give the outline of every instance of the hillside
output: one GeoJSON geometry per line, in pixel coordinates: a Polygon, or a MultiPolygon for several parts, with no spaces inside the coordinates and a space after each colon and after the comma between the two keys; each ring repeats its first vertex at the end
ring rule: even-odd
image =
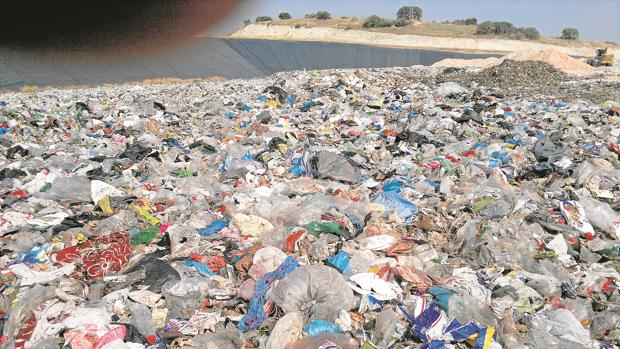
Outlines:
{"type": "Polygon", "coordinates": [[[533,41],[522,41],[493,36],[486,36],[474,35],[476,26],[470,25],[461,25],[427,22],[415,22],[405,27],[371,28],[363,28],[363,20],[354,18],[350,19],[337,18],[329,20],[301,19],[277,20],[256,24],[251,24],[230,35],[235,38],[255,38],[279,40],[324,41],[398,47],[419,48],[500,53],[509,53],[524,50],[540,50],[552,48],[571,55],[580,56],[592,56],[596,47],[608,47],[615,53],[616,57],[620,57],[620,46],[612,43],[579,40],[573,41],[568,41],[555,38],[543,37],[533,41]]]}

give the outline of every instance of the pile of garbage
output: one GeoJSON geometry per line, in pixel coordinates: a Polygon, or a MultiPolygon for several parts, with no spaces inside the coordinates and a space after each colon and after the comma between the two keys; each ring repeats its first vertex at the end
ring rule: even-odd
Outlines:
{"type": "MultiPolygon", "coordinates": [[[[178,348],[478,348],[616,348],[620,340],[620,120],[618,102],[539,103],[507,96],[498,88],[476,88],[452,81],[436,84],[402,78],[425,75],[428,68],[406,68],[288,72],[257,80],[122,87],[0,95],[0,344],[2,348],[149,349],[178,348]]],[[[564,77],[544,64],[504,62],[492,78],[516,81],[524,76],[501,74],[506,65],[535,70],[542,81],[564,77]]]]}
{"type": "Polygon", "coordinates": [[[519,61],[506,59],[497,65],[493,65],[482,70],[473,72],[457,70],[448,74],[444,77],[444,81],[457,81],[464,83],[472,81],[484,86],[489,86],[498,87],[504,89],[516,89],[529,86],[543,87],[556,85],[569,79],[567,74],[547,63],[542,61],[519,61]]]}
{"type": "Polygon", "coordinates": [[[535,85],[540,86],[544,86],[556,84],[567,79],[566,74],[554,67],[548,63],[541,61],[524,61],[504,60],[501,64],[487,68],[475,75],[473,80],[484,85],[495,85],[504,88],[508,87],[529,86],[535,85]]]}

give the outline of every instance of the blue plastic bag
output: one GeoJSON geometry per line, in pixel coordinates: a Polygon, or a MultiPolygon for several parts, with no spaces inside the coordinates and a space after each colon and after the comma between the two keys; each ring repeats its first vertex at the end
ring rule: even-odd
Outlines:
{"type": "Polygon", "coordinates": [[[192,260],[186,260],[184,264],[188,267],[196,269],[196,270],[200,275],[205,276],[214,276],[215,274],[208,266],[202,263],[192,260]]]}
{"type": "Polygon", "coordinates": [[[398,181],[394,181],[384,184],[383,189],[385,191],[391,191],[400,192],[402,188],[404,185],[402,182],[398,181]]]}
{"type": "Polygon", "coordinates": [[[346,252],[342,251],[337,254],[333,256],[328,259],[328,264],[332,266],[342,273],[347,273],[351,271],[350,266],[350,258],[349,256],[346,252]]]}
{"type": "Polygon", "coordinates": [[[240,331],[245,332],[253,330],[259,327],[266,318],[263,307],[266,300],[266,294],[276,280],[281,280],[289,273],[299,267],[299,263],[293,258],[289,256],[284,261],[275,271],[266,274],[257,282],[255,292],[250,301],[248,312],[241,320],[238,324],[237,327],[240,331]]]}
{"type": "Polygon", "coordinates": [[[429,289],[429,293],[435,297],[435,299],[434,303],[435,303],[440,306],[443,310],[448,311],[448,305],[449,299],[453,294],[454,296],[454,292],[446,288],[437,286],[434,286],[429,289]]]}
{"type": "Polygon", "coordinates": [[[307,326],[302,330],[310,336],[316,336],[325,333],[341,333],[343,332],[340,326],[332,322],[324,320],[314,320],[307,326]]]}
{"type": "Polygon", "coordinates": [[[198,230],[198,233],[202,236],[206,236],[204,237],[210,236],[216,234],[220,231],[225,228],[229,226],[229,221],[225,220],[217,220],[213,222],[210,225],[205,228],[201,229],[198,230]]]}
{"type": "Polygon", "coordinates": [[[416,205],[410,201],[400,196],[397,192],[393,191],[383,192],[377,196],[374,202],[380,204],[386,208],[386,210],[394,210],[399,216],[405,220],[409,220],[419,211],[416,205]]]}

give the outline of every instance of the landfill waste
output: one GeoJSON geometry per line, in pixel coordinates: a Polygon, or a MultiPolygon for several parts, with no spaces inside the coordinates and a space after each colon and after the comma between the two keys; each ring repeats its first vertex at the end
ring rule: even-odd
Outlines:
{"type": "Polygon", "coordinates": [[[617,348],[620,340],[620,97],[614,89],[591,89],[588,81],[576,81],[546,63],[508,61],[483,71],[413,67],[405,68],[284,72],[264,79],[66,90],[0,94],[0,348],[138,349],[189,348],[428,348],[617,348]],[[591,98],[574,100],[585,90],[591,98]]]}
{"type": "Polygon", "coordinates": [[[556,84],[567,79],[566,74],[548,63],[541,61],[518,61],[508,59],[497,65],[486,68],[473,76],[473,80],[481,84],[486,85],[495,84],[501,88],[525,85],[537,85],[542,86],[556,84]]]}

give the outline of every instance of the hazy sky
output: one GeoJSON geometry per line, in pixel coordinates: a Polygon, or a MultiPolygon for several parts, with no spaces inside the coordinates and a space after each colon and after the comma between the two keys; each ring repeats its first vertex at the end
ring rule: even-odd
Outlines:
{"type": "Polygon", "coordinates": [[[255,19],[258,15],[267,15],[275,18],[279,12],[289,12],[294,17],[302,17],[307,13],[326,10],[337,16],[367,16],[375,14],[387,17],[394,17],[398,7],[405,5],[416,5],[422,7],[425,20],[440,20],[473,17],[483,20],[503,20],[511,22],[516,26],[525,27],[532,26],[537,28],[543,36],[559,36],[563,28],[570,26],[578,28],[582,38],[587,39],[620,42],[620,0],[417,0],[413,1],[399,0],[246,0],[245,4],[233,15],[211,32],[219,34],[232,31],[240,26],[245,18],[255,19]]]}

